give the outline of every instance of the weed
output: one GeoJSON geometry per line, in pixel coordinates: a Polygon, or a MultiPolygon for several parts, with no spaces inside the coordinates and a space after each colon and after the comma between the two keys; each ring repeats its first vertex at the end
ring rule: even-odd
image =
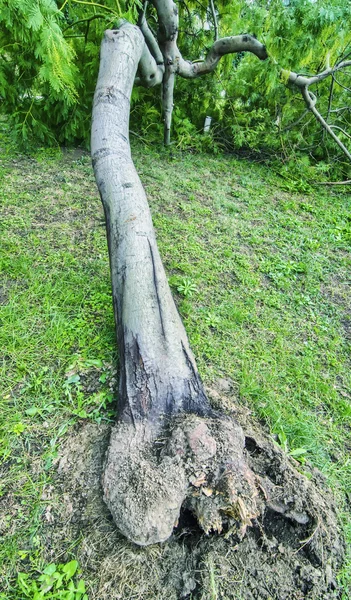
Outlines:
{"type": "Polygon", "coordinates": [[[18,587],[24,597],[33,600],[88,600],[84,582],[81,578],[76,583],[74,579],[78,568],[78,562],[73,560],[65,564],[57,564],[52,563],[46,566],[39,577],[35,578],[28,574],[24,573],[19,573],[17,579],[18,587]]]}
{"type": "Polygon", "coordinates": [[[187,278],[183,278],[177,287],[177,291],[182,295],[185,297],[191,297],[196,291],[197,293],[197,288],[195,284],[189,279],[187,278]]]}

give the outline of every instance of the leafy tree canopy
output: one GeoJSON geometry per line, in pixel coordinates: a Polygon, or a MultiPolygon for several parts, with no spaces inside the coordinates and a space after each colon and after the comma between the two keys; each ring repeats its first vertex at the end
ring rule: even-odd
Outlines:
{"type": "MultiPolygon", "coordinates": [[[[321,160],[340,153],[307,109],[298,90],[288,85],[289,71],[313,75],[351,55],[351,19],[348,0],[313,1],[309,0],[218,0],[214,5],[212,0],[179,0],[180,19],[179,45],[185,58],[193,59],[202,58],[213,43],[217,29],[221,37],[247,32],[255,34],[267,47],[269,59],[263,63],[249,55],[228,55],[220,62],[215,73],[193,81],[178,80],[175,95],[173,138],[179,146],[200,145],[214,148],[212,136],[197,136],[207,114],[212,116],[217,147],[258,149],[264,147],[289,156],[298,150],[321,160]]],[[[62,0],[0,0],[0,94],[3,112],[11,118],[13,135],[30,144],[35,138],[42,142],[70,144],[89,140],[92,98],[98,71],[100,41],[104,30],[115,26],[121,18],[136,22],[142,6],[141,0],[62,0]]],[[[350,69],[318,83],[314,91],[318,99],[319,109],[339,134],[345,145],[349,142],[347,126],[350,121],[350,69]]],[[[133,129],[145,139],[160,139],[162,127],[160,112],[159,88],[151,89],[135,88],[131,120],[133,129]]],[[[156,14],[151,4],[146,8],[149,24],[156,32],[157,24],[156,14]]],[[[347,162],[343,157],[339,166],[347,162]]]]}

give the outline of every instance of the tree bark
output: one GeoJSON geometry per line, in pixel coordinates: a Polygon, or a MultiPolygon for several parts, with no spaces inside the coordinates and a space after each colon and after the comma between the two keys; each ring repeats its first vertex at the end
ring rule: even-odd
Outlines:
{"type": "MultiPolygon", "coordinates": [[[[159,523],[160,534],[136,533],[130,530],[131,516],[128,509],[124,515],[112,506],[120,501],[107,499],[116,495],[115,477],[110,472],[120,468],[113,463],[119,460],[121,466],[121,449],[116,453],[115,448],[127,443],[136,448],[145,443],[152,443],[166,426],[168,419],[178,413],[210,414],[210,406],[204,391],[188,341],[186,333],[173,300],[157,247],[150,212],[144,191],[131,159],[128,128],[129,122],[130,98],[137,67],[144,50],[144,39],[138,27],[126,23],[118,30],[107,30],[102,44],[100,70],[94,99],[91,146],[94,170],[105,213],[117,334],[120,359],[120,375],[118,417],[119,423],[111,442],[105,475],[105,494],[108,502],[121,530],[138,543],[163,539],[169,536],[180,509],[177,502],[164,533],[164,523],[159,523]]],[[[168,501],[173,505],[172,493],[168,501]]],[[[153,522],[150,526],[153,530],[157,528],[153,522]]]]}
{"type": "MultiPolygon", "coordinates": [[[[135,543],[142,545],[167,540],[177,522],[182,505],[186,501],[206,532],[212,529],[220,531],[228,506],[237,505],[232,488],[245,490],[246,498],[255,498],[258,494],[252,474],[243,457],[244,436],[240,427],[214,414],[204,391],[185,331],[172,297],[158,251],[150,213],[145,194],[131,158],[128,133],[130,98],[137,67],[145,49],[144,37],[138,28],[126,22],[119,30],[107,30],[102,44],[100,70],[94,99],[91,147],[94,170],[105,213],[117,334],[120,359],[120,373],[118,421],[112,432],[102,481],[105,500],[119,529],[135,543]],[[207,483],[221,488],[221,502],[212,503],[210,497],[198,498],[198,487],[207,483]]],[[[238,522],[242,531],[257,513],[257,506],[255,500],[246,502],[246,508],[238,522]]]]}
{"type": "Polygon", "coordinates": [[[92,133],[92,157],[97,182],[105,211],[117,332],[121,360],[120,399],[119,415],[122,420],[134,423],[146,419],[158,428],[160,419],[184,411],[205,414],[209,408],[185,331],[172,297],[157,246],[149,208],[143,188],[132,161],[129,144],[129,115],[130,97],[136,70],[144,49],[144,38],[137,27],[127,24],[116,31],[107,31],[102,45],[100,71],[94,101],[92,133]]]}
{"type": "MultiPolygon", "coordinates": [[[[286,501],[281,487],[263,475],[260,464],[255,471],[245,444],[256,442],[250,437],[246,438],[242,429],[234,420],[214,412],[211,408],[199,376],[186,334],[172,297],[158,251],[146,196],[132,161],[128,133],[131,92],[137,70],[142,71],[152,53],[139,27],[124,23],[119,29],[106,31],[101,49],[100,70],[94,99],[91,148],[94,170],[105,213],[116,326],[120,359],[120,374],[118,420],[112,431],[102,478],[104,498],[120,531],[136,544],[145,545],[165,541],[171,534],[178,521],[182,507],[192,513],[205,533],[225,531],[226,535],[234,534],[240,539],[259,516],[263,517],[266,508],[297,524],[313,522],[317,510],[311,501],[311,493],[306,493],[306,480],[290,467],[287,483],[307,496],[301,504],[300,493],[286,501]]],[[[281,473],[288,472],[288,467],[280,457],[281,473]]],[[[267,453],[278,454],[272,447],[267,453]]]]}

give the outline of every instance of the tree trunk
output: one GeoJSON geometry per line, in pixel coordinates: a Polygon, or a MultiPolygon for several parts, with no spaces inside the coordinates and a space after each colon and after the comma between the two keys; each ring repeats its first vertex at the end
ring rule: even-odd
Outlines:
{"type": "MultiPolygon", "coordinates": [[[[210,413],[210,406],[203,389],[185,331],[172,297],[158,250],[146,196],[132,161],[129,143],[129,123],[130,97],[137,68],[144,46],[144,39],[138,27],[126,23],[118,30],[106,30],[101,50],[101,62],[93,109],[92,138],[92,157],[95,174],[105,213],[118,344],[120,356],[119,423],[112,437],[104,480],[106,498],[114,514],[115,482],[110,485],[112,462],[118,458],[112,444],[118,446],[119,432],[123,431],[122,446],[129,437],[133,445],[140,446],[141,442],[153,442],[164,428],[170,417],[182,412],[206,415],[210,413]]],[[[168,537],[179,512],[179,506],[176,502],[164,537],[168,537]]],[[[132,540],[136,536],[122,523],[123,517],[118,515],[119,526],[132,540]]],[[[130,514],[125,517],[130,523],[130,514]]],[[[171,493],[170,502],[174,504],[171,493]]]]}
{"type": "MultiPolygon", "coordinates": [[[[118,421],[113,429],[106,457],[102,482],[105,500],[120,531],[135,543],[142,545],[165,541],[177,524],[182,507],[192,512],[205,533],[212,531],[234,533],[240,538],[259,515],[264,515],[266,507],[290,520],[309,522],[309,496],[306,501],[306,514],[295,510],[301,504],[298,496],[285,505],[282,499],[282,486],[274,483],[251,469],[249,452],[245,448],[245,436],[240,426],[233,420],[213,412],[206,397],[184,329],[172,297],[158,251],[150,213],[145,194],[131,159],[128,129],[131,92],[139,61],[145,54],[144,38],[139,28],[125,22],[118,30],[107,30],[102,44],[100,68],[93,109],[92,140],[92,158],[97,183],[105,211],[117,336],[120,358],[120,377],[118,421]]],[[[289,476],[297,489],[304,490],[307,484],[302,476],[290,469],[289,476]]],[[[282,470],[288,472],[282,461],[282,470]]]]}
{"type": "Polygon", "coordinates": [[[208,413],[209,405],[202,386],[184,328],[173,300],[158,250],[150,212],[145,193],[132,161],[128,137],[130,96],[135,74],[144,44],[144,39],[138,28],[128,24],[117,31],[107,31],[102,46],[100,71],[94,101],[92,136],[92,154],[95,173],[105,212],[116,323],[121,363],[119,416],[122,421],[134,424],[147,420],[157,431],[165,417],[180,412],[208,413]]]}

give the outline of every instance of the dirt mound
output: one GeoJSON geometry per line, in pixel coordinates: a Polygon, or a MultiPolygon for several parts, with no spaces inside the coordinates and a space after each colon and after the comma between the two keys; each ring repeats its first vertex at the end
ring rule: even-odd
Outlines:
{"type": "MultiPolygon", "coordinates": [[[[169,540],[164,543],[141,548],[127,541],[117,530],[103,500],[101,481],[104,457],[110,436],[110,426],[88,423],[82,424],[70,435],[60,453],[57,485],[60,489],[61,502],[48,528],[47,547],[67,544],[67,540],[79,537],[78,555],[92,598],[100,600],[110,599],[173,600],[184,598],[200,600],[233,599],[299,600],[303,598],[325,600],[339,597],[334,575],[342,562],[344,548],[338,527],[334,501],[321,474],[288,458],[257,425],[253,424],[244,410],[236,410],[235,419],[244,430],[243,453],[255,480],[252,484],[257,492],[255,506],[243,502],[245,490],[235,506],[225,511],[224,495],[219,492],[219,475],[215,482],[207,476],[206,467],[216,451],[210,438],[221,439],[215,435],[213,422],[207,423],[208,431],[200,431],[201,435],[190,439],[195,448],[199,437],[207,442],[197,447],[198,464],[193,464],[194,472],[184,474],[188,481],[192,476],[191,493],[183,505],[178,524],[169,540]],[[221,513],[221,536],[208,526],[206,536],[197,523],[201,513],[205,523],[214,522],[221,513]]],[[[186,429],[174,427],[172,436],[162,446],[159,453],[161,458],[166,444],[175,446],[186,429]]],[[[225,424],[228,433],[232,425],[225,424]]]]}

